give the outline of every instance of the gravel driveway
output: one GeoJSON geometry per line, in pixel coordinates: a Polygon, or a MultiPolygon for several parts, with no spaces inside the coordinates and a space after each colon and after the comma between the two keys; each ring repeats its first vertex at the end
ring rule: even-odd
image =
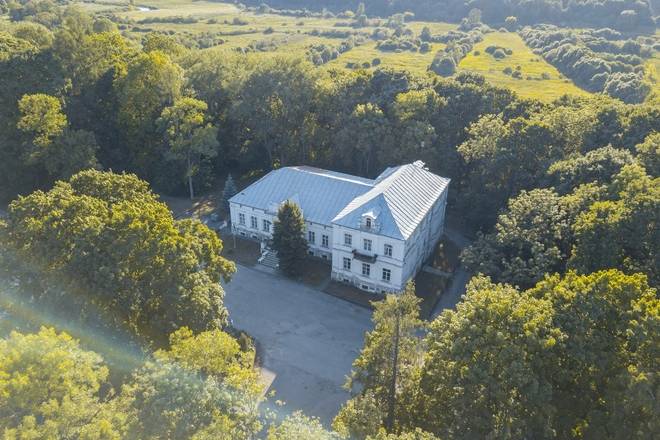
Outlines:
{"type": "Polygon", "coordinates": [[[262,350],[262,358],[265,376],[273,379],[271,386],[276,392],[270,403],[279,400],[287,403],[277,410],[284,414],[299,410],[310,416],[319,417],[327,427],[349,395],[342,387],[354,361],[363,345],[364,333],[371,329],[371,312],[365,309],[281,277],[243,266],[239,266],[232,282],[225,286],[226,295],[225,302],[235,326],[249,333],[258,340],[262,350]]]}

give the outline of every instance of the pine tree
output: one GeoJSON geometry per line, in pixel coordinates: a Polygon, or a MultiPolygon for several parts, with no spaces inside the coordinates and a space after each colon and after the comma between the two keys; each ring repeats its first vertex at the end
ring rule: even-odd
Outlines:
{"type": "Polygon", "coordinates": [[[226,180],[222,194],[222,207],[227,215],[230,211],[229,200],[239,192],[236,186],[232,176],[231,177],[231,173],[226,180]]]}
{"type": "Polygon", "coordinates": [[[360,390],[340,411],[334,421],[333,426],[341,435],[363,438],[369,435],[375,435],[382,426],[388,432],[397,432],[404,422],[411,401],[408,393],[412,389],[416,370],[420,364],[423,355],[422,340],[418,331],[424,328],[424,323],[419,317],[419,306],[420,300],[415,294],[414,283],[409,283],[404,293],[399,295],[393,294],[387,296],[385,300],[376,303],[373,317],[374,329],[367,334],[364,347],[360,355],[353,363],[353,371],[346,384],[346,388],[360,390]]]}
{"type": "Polygon", "coordinates": [[[307,252],[307,243],[304,236],[305,224],[302,213],[298,205],[291,201],[287,201],[280,206],[274,226],[273,245],[278,254],[281,271],[288,276],[295,276],[299,275],[307,252]]]}

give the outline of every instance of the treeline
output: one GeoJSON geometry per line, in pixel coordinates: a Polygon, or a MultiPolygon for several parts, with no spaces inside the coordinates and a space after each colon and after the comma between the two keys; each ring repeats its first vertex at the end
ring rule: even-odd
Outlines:
{"type": "Polygon", "coordinates": [[[304,163],[372,177],[391,164],[423,159],[434,172],[453,178],[452,199],[456,211],[476,229],[489,229],[510,197],[544,185],[546,171],[553,162],[609,145],[631,151],[660,126],[657,107],[624,105],[607,99],[566,99],[550,104],[518,99],[512,91],[490,86],[480,75],[460,74],[453,79],[418,78],[408,73],[385,71],[323,72],[301,59],[215,51],[186,50],[167,34],[147,34],[140,47],[113,31],[96,32],[99,23],[72,7],[62,11],[61,25],[50,30],[34,23],[18,22],[0,34],[6,48],[0,56],[0,76],[5,86],[0,89],[0,149],[4,159],[0,166],[0,187],[5,198],[28,193],[90,166],[135,172],[159,190],[171,193],[206,190],[228,172],[260,172],[279,166],[304,163]],[[478,153],[458,146],[465,142],[483,150],[478,153]],[[483,130],[468,127],[478,122],[483,130]],[[189,119],[195,124],[178,124],[189,119]]]}
{"type": "MultiPolygon", "coordinates": [[[[354,11],[361,2],[365,5],[365,12],[370,15],[384,17],[409,11],[427,20],[458,22],[474,8],[482,10],[484,23],[495,26],[504,26],[507,17],[517,17],[519,23],[523,25],[546,23],[569,26],[592,27],[597,28],[608,27],[627,31],[652,33],[655,28],[654,16],[660,13],[648,0],[579,0],[567,2],[559,0],[541,0],[535,1],[515,0],[328,0],[321,2],[314,0],[269,0],[268,4],[274,8],[305,9],[316,11],[326,8],[336,13],[346,10],[354,11]]],[[[249,0],[243,3],[255,5],[263,3],[259,0],[249,0]]]]}
{"type": "Polygon", "coordinates": [[[579,32],[547,26],[527,27],[521,30],[520,34],[530,47],[578,85],[592,92],[602,92],[628,103],[642,103],[651,91],[651,85],[646,82],[644,77],[645,73],[644,59],[652,56],[654,50],[653,41],[645,44],[633,39],[623,40],[618,32],[607,29],[579,32]]]}
{"type": "Polygon", "coordinates": [[[353,439],[364,439],[383,429],[393,435],[382,438],[419,440],[481,438],[557,438],[652,439],[660,428],[655,414],[659,407],[654,395],[657,388],[657,355],[660,300],[643,275],[626,275],[614,269],[586,275],[549,276],[529,289],[518,289],[506,284],[496,284],[483,277],[473,278],[456,310],[446,310],[429,325],[419,319],[418,300],[411,285],[404,295],[391,296],[377,304],[373,317],[375,329],[367,334],[363,351],[353,364],[353,372],[347,383],[354,391],[354,397],[345,404],[332,424],[339,433],[353,439]]]}

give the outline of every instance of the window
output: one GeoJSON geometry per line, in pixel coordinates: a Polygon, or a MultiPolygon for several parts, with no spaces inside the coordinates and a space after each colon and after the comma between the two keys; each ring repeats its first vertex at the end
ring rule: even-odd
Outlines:
{"type": "Polygon", "coordinates": [[[382,280],[386,282],[390,282],[391,278],[391,270],[389,269],[385,269],[385,267],[382,271],[382,280]]]}
{"type": "Polygon", "coordinates": [[[258,229],[258,220],[256,216],[251,216],[251,227],[254,229],[258,229]]]}
{"type": "Polygon", "coordinates": [[[322,235],[322,247],[327,248],[329,247],[329,236],[327,235],[322,235]]]}
{"type": "Polygon", "coordinates": [[[367,217],[365,221],[366,228],[369,228],[369,230],[372,226],[372,219],[368,217],[367,217]]]}
{"type": "Polygon", "coordinates": [[[309,231],[308,234],[308,239],[309,243],[314,244],[315,242],[315,232],[313,231],[309,231]]]}
{"type": "Polygon", "coordinates": [[[343,269],[349,271],[351,270],[351,260],[352,259],[344,257],[346,258],[343,258],[343,269]]]}
{"type": "Polygon", "coordinates": [[[372,240],[366,239],[364,239],[363,247],[365,251],[371,252],[372,250],[372,240]]]}
{"type": "Polygon", "coordinates": [[[272,223],[271,222],[267,220],[263,220],[263,231],[268,233],[269,231],[270,233],[272,223]]]}
{"type": "Polygon", "coordinates": [[[362,263],[362,275],[368,277],[370,276],[370,264],[364,263],[362,263]]]}
{"type": "Polygon", "coordinates": [[[388,257],[392,257],[393,252],[393,248],[391,245],[387,244],[385,244],[384,247],[384,255],[388,257]]]}
{"type": "Polygon", "coordinates": [[[241,225],[245,225],[246,223],[246,219],[245,214],[241,213],[239,213],[239,224],[241,225]]]}
{"type": "Polygon", "coordinates": [[[344,234],[344,245],[347,246],[352,246],[352,235],[350,234],[344,234]]]}

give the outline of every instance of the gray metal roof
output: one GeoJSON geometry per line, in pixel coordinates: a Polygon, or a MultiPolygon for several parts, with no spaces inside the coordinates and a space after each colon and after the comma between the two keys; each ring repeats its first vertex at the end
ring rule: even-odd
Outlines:
{"type": "Polygon", "coordinates": [[[342,210],[333,220],[334,224],[357,229],[361,224],[363,216],[376,214],[376,227],[379,234],[402,240],[409,238],[438,199],[447,190],[450,180],[436,175],[425,169],[422,161],[387,169],[377,178],[374,186],[371,190],[357,197],[342,210]]]}
{"type": "Polygon", "coordinates": [[[419,161],[414,163],[386,169],[376,180],[372,180],[341,173],[304,166],[282,168],[271,172],[232,198],[230,202],[261,209],[276,214],[280,204],[287,200],[292,200],[300,206],[307,221],[327,225],[335,224],[359,230],[363,215],[375,217],[378,234],[404,240],[410,236],[438,199],[447,189],[450,181],[425,170],[423,162],[419,161]]]}
{"type": "Polygon", "coordinates": [[[301,207],[305,220],[330,226],[334,217],[355,198],[371,189],[374,184],[372,180],[341,173],[304,166],[277,169],[271,172],[230,199],[230,202],[266,210],[275,214],[280,204],[288,199],[295,202],[301,207]]]}

